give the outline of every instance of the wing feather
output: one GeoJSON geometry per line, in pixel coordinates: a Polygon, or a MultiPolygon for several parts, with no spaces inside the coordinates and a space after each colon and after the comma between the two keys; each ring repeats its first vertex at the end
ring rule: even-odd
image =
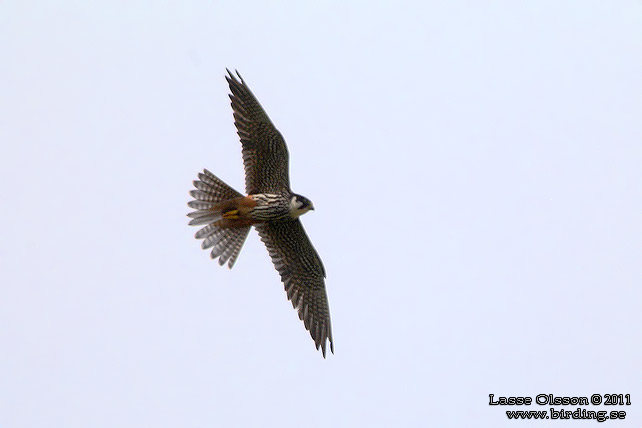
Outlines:
{"type": "Polygon", "coordinates": [[[242,146],[242,153],[246,177],[246,190],[247,194],[288,192],[290,188],[288,168],[289,156],[286,144],[281,134],[275,127],[258,101],[238,72],[234,75],[227,69],[229,76],[225,76],[231,91],[230,97],[236,127],[242,146]]]}
{"type": "Polygon", "coordinates": [[[334,353],[329,306],[324,282],[325,271],[321,260],[309,239],[300,221],[296,219],[291,221],[259,224],[255,226],[262,240],[265,244],[275,266],[281,277],[288,297],[315,343],[317,349],[321,349],[325,358],[327,340],[330,344],[330,350],[334,353]]]}

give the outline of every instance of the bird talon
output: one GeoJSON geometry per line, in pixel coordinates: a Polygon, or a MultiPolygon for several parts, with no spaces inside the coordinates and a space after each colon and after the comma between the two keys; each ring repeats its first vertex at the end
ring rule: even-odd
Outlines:
{"type": "Polygon", "coordinates": [[[240,218],[239,213],[239,211],[235,209],[236,210],[231,210],[224,213],[222,214],[223,218],[228,219],[238,219],[240,218]]]}

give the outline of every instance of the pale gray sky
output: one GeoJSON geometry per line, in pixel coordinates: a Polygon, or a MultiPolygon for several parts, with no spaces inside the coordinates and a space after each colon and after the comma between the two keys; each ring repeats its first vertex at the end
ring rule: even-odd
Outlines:
{"type": "MultiPolygon", "coordinates": [[[[582,396],[610,393],[632,394],[632,406],[583,406],[588,410],[625,410],[627,420],[606,422],[615,427],[642,426],[642,310],[642,189],[642,4],[638,1],[450,1],[259,2],[226,1],[144,2],[136,1],[74,2],[7,1],[0,3],[0,190],[3,200],[0,248],[0,427],[281,427],[455,427],[576,426],[579,421],[508,421],[504,408],[488,406],[488,394],[582,396]],[[323,360],[292,308],[262,243],[253,231],[232,272],[211,261],[187,225],[189,191],[198,171],[205,167],[243,191],[243,169],[224,77],[225,67],[239,70],[289,143],[293,190],[312,199],[317,210],[301,218],[326,267],[336,353],[323,360]]],[[[548,410],[550,406],[532,405],[523,410],[548,410]]]]}

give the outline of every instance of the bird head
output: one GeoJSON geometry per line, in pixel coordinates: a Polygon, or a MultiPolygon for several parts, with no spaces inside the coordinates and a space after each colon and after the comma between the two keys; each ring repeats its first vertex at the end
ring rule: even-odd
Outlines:
{"type": "Polygon", "coordinates": [[[311,210],[314,210],[314,206],[310,200],[302,196],[297,194],[293,194],[290,200],[290,214],[294,219],[305,213],[311,210]]]}

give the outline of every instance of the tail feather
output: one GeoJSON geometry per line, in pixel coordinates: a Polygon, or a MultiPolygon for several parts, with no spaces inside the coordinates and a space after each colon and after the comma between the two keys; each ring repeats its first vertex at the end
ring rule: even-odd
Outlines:
{"type": "Polygon", "coordinates": [[[219,258],[218,262],[221,266],[227,262],[229,268],[232,268],[245,241],[249,232],[250,226],[238,227],[222,227],[222,215],[220,207],[223,202],[243,196],[209,171],[205,170],[198,174],[199,180],[194,181],[194,187],[198,190],[191,190],[190,195],[195,199],[188,202],[188,207],[195,209],[187,215],[192,219],[188,225],[206,225],[195,234],[195,239],[203,239],[202,249],[212,248],[210,255],[212,259],[219,258]]]}
{"type": "Polygon", "coordinates": [[[197,174],[203,185],[202,188],[196,185],[199,181],[195,181],[195,185],[198,189],[215,196],[219,195],[223,197],[222,200],[231,199],[235,197],[242,196],[239,192],[236,191],[205,168],[204,172],[197,174]]]}
{"type": "Polygon", "coordinates": [[[195,239],[203,239],[208,237],[211,233],[219,227],[215,224],[211,224],[201,229],[195,234],[195,239]]]}
{"type": "Polygon", "coordinates": [[[211,210],[199,210],[188,213],[188,217],[192,218],[188,225],[197,225],[210,224],[218,221],[222,219],[222,213],[211,210]]]}
{"type": "Polygon", "coordinates": [[[213,240],[208,243],[208,247],[213,247],[210,255],[212,259],[219,258],[219,264],[222,265],[228,263],[229,268],[232,268],[247,236],[249,232],[250,226],[241,228],[219,229],[217,233],[208,237],[213,240]]]}
{"type": "MultiPolygon", "coordinates": [[[[216,203],[218,198],[211,196],[210,194],[203,191],[197,190],[190,190],[190,195],[194,198],[199,201],[216,203]]],[[[196,201],[191,201],[194,202],[196,201]]]]}
{"type": "Polygon", "coordinates": [[[207,249],[213,247],[220,242],[225,242],[227,238],[224,233],[225,229],[221,229],[217,225],[210,233],[203,237],[203,241],[201,245],[202,249],[207,249]]]}
{"type": "Polygon", "coordinates": [[[233,266],[243,244],[246,238],[249,231],[249,227],[243,229],[237,229],[240,233],[235,236],[228,245],[221,256],[219,260],[229,260],[230,266],[233,266]]]}
{"type": "Polygon", "coordinates": [[[194,200],[189,202],[188,201],[188,206],[197,210],[211,210],[217,208],[217,206],[221,203],[215,202],[205,202],[198,200],[194,200]]]}

